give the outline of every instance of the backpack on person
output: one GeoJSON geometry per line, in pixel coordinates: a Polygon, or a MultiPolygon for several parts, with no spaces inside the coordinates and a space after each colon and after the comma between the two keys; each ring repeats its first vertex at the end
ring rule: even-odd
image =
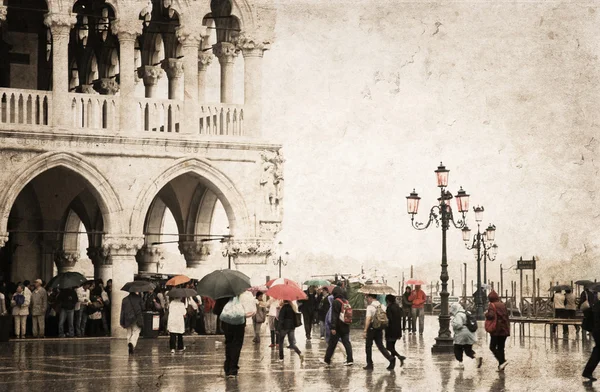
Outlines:
{"type": "Polygon", "coordinates": [[[339,315],[339,320],[343,323],[347,324],[351,324],[352,322],[352,308],[348,301],[348,300],[337,298],[336,300],[340,302],[341,304],[341,309],[339,315]]]}
{"type": "Polygon", "coordinates": [[[22,294],[16,294],[14,298],[15,300],[15,304],[18,306],[22,306],[25,302],[25,296],[22,294]]]}
{"type": "Polygon", "coordinates": [[[470,332],[476,332],[478,327],[476,317],[472,313],[468,311],[464,311],[466,318],[465,324],[464,324],[470,332]]]}
{"type": "Polygon", "coordinates": [[[386,313],[383,309],[381,305],[379,305],[376,309],[375,315],[374,315],[372,323],[372,327],[375,329],[382,329],[386,328],[389,324],[389,320],[386,313]]]}

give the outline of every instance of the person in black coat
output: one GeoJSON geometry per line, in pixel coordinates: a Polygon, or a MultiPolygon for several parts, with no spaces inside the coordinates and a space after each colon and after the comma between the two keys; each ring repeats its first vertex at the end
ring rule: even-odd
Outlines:
{"type": "MultiPolygon", "coordinates": [[[[221,327],[224,333],[225,339],[225,356],[224,369],[226,377],[231,378],[237,377],[239,368],[239,359],[243,345],[246,322],[240,325],[235,325],[229,324],[221,320],[221,327]]],[[[220,316],[225,306],[233,297],[225,297],[227,298],[216,299],[213,313],[220,316]]]]}
{"type": "Polygon", "coordinates": [[[126,328],[127,330],[128,347],[130,356],[133,354],[143,325],[143,301],[141,296],[137,293],[131,293],[123,299],[121,307],[120,322],[121,327],[126,328]]]}
{"type": "Polygon", "coordinates": [[[386,312],[389,323],[385,331],[386,345],[386,349],[394,356],[400,360],[400,365],[402,367],[406,358],[398,353],[395,348],[396,341],[402,337],[402,320],[403,314],[402,310],[396,301],[396,297],[393,295],[387,295],[386,298],[387,307],[386,312]]]}
{"type": "Polygon", "coordinates": [[[291,305],[290,301],[284,301],[279,313],[278,323],[279,339],[279,361],[284,361],[284,340],[286,336],[288,336],[289,348],[293,349],[299,356],[302,363],[304,360],[304,356],[296,345],[295,339],[289,335],[296,329],[296,313],[291,305]]]}
{"type": "Polygon", "coordinates": [[[306,337],[307,340],[311,340],[311,334],[315,316],[319,303],[318,295],[315,290],[315,286],[310,286],[305,292],[308,299],[299,301],[299,307],[304,319],[304,325],[306,337]]]}
{"type": "Polygon", "coordinates": [[[323,340],[325,339],[326,327],[326,318],[328,311],[329,313],[330,306],[328,298],[329,294],[328,287],[323,287],[321,295],[322,298],[319,304],[318,311],[318,316],[320,327],[320,339],[323,340]]]}
{"type": "Polygon", "coordinates": [[[344,346],[347,356],[345,366],[353,366],[353,357],[352,346],[350,342],[350,325],[345,323],[340,320],[340,315],[344,303],[347,302],[344,291],[341,287],[335,287],[332,292],[334,299],[331,308],[331,336],[329,340],[324,361],[328,367],[338,342],[340,339],[344,346]]]}
{"type": "Polygon", "coordinates": [[[591,317],[593,325],[591,333],[594,340],[595,344],[589,359],[583,371],[582,376],[589,379],[592,382],[598,380],[592,375],[597,366],[600,362],[600,301],[595,301],[591,310],[592,312],[591,317]]]}

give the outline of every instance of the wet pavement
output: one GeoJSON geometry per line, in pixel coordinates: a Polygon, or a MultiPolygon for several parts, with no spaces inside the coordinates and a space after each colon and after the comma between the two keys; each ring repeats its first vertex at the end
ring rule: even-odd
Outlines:
{"type": "Polygon", "coordinates": [[[431,354],[431,346],[437,333],[437,317],[427,316],[424,336],[410,335],[403,337],[396,345],[398,351],[408,357],[404,366],[392,372],[386,370],[387,362],[374,346],[375,369],[371,373],[362,369],[365,363],[364,341],[360,330],[353,330],[351,338],[354,349],[355,366],[344,368],[342,354],[337,350],[330,369],[324,368],[319,361],[324,355],[326,346],[324,341],[314,340],[307,342],[302,327],[296,330],[298,345],[306,356],[305,364],[301,364],[299,357],[286,349],[284,363],[278,363],[276,351],[268,347],[267,329],[262,344],[253,344],[248,325],[237,379],[225,379],[222,368],[224,349],[223,336],[188,336],[184,338],[187,351],[170,355],[167,338],[140,339],[135,356],[129,357],[125,340],[104,338],[25,340],[0,343],[0,391],[33,390],[56,391],[317,391],[327,390],[338,391],[589,391],[600,390],[600,380],[597,386],[584,382],[580,375],[593,345],[588,339],[583,339],[572,331],[569,338],[543,338],[543,327],[532,327],[532,336],[511,336],[507,342],[506,352],[509,363],[504,373],[496,373],[497,363],[487,347],[488,341],[482,327],[478,330],[479,342],[473,349],[484,358],[483,366],[478,370],[474,361],[466,360],[464,370],[455,369],[456,362],[452,354],[431,354]]]}

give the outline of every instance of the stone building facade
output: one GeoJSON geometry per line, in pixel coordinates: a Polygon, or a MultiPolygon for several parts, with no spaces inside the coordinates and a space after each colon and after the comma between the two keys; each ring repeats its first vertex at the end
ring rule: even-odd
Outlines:
{"type": "MultiPolygon", "coordinates": [[[[96,278],[114,279],[112,318],[118,320],[123,293],[118,289],[139,271],[154,271],[162,250],[156,242],[174,239],[160,236],[165,209],[169,208],[177,224],[179,250],[185,258],[190,276],[198,277],[215,268],[206,258],[223,237],[235,265],[264,265],[273,250],[273,238],[282,227],[283,161],[279,145],[261,139],[261,61],[273,38],[274,15],[266,0],[4,0],[0,8],[0,156],[3,168],[0,179],[0,272],[2,279],[16,281],[41,277],[49,280],[55,267],[61,272],[73,270],[78,262],[77,239],[83,223],[96,278]],[[220,102],[206,102],[207,67],[220,67],[220,102]],[[224,207],[229,224],[229,233],[212,233],[211,221],[217,201],[224,207]],[[233,64],[241,58],[244,63],[244,81],[234,79],[233,64]],[[234,83],[243,83],[244,103],[233,103],[234,83]],[[162,98],[156,86],[160,77],[168,78],[168,96],[162,98]]],[[[113,334],[120,335],[118,323],[113,323],[113,334]]]]}

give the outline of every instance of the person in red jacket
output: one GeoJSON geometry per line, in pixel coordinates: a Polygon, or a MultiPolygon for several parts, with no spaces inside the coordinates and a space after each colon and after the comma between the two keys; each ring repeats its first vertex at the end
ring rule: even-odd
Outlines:
{"type": "Polygon", "coordinates": [[[420,285],[415,285],[415,288],[409,296],[408,301],[412,302],[412,332],[416,334],[416,323],[417,317],[419,320],[419,334],[423,336],[424,326],[424,304],[426,303],[427,297],[424,291],[422,290],[420,285]]]}
{"type": "Polygon", "coordinates": [[[485,329],[490,335],[490,349],[498,361],[499,364],[498,371],[503,371],[508,363],[505,357],[505,343],[509,335],[510,337],[510,324],[508,311],[504,303],[501,302],[498,295],[494,290],[488,296],[489,302],[488,309],[485,315],[486,321],[485,329]]]}

